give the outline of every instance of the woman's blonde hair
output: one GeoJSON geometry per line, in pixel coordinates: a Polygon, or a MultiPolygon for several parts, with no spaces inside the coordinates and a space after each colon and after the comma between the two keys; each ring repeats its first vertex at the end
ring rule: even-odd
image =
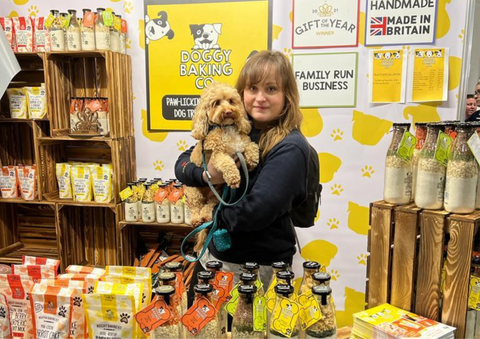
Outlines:
{"type": "Polygon", "coordinates": [[[244,90],[248,87],[259,83],[266,78],[272,69],[276,75],[276,82],[281,88],[285,96],[285,105],[278,119],[271,124],[267,129],[262,132],[259,142],[262,158],[265,159],[268,153],[294,129],[300,130],[303,116],[299,108],[299,95],[296,81],[290,61],[280,52],[276,51],[262,51],[249,58],[241,71],[236,84],[236,88],[243,100],[244,90]]]}

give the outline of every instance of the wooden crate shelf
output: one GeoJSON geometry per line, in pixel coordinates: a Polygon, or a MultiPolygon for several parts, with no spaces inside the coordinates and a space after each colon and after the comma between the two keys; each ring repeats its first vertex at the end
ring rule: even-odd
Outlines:
{"type": "Polygon", "coordinates": [[[388,302],[398,307],[456,327],[456,337],[463,338],[465,330],[471,258],[474,239],[480,223],[480,211],[467,215],[457,215],[442,211],[421,210],[414,205],[398,206],[380,201],[371,204],[370,225],[368,247],[369,255],[367,269],[367,302],[369,308],[388,302]],[[445,278],[442,291],[442,272],[443,268],[445,278]]]}

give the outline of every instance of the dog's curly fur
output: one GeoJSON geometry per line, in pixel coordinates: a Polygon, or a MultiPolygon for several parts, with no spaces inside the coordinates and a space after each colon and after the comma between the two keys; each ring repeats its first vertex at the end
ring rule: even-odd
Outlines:
{"type": "MultiPolygon", "coordinates": [[[[199,141],[192,152],[190,160],[198,166],[202,166],[202,142],[207,164],[210,160],[214,167],[222,174],[226,184],[233,188],[238,188],[241,180],[240,172],[232,156],[237,152],[241,152],[244,156],[248,169],[251,170],[256,167],[259,161],[259,150],[258,145],[251,141],[248,135],[252,129],[238,91],[229,84],[214,82],[203,91],[193,117],[192,136],[199,141]]],[[[185,187],[185,193],[191,212],[191,223],[195,228],[205,222],[212,220],[213,211],[218,201],[210,191],[209,187],[185,187]]],[[[204,230],[197,235],[194,251],[199,252],[202,248],[208,232],[204,230]]]]}

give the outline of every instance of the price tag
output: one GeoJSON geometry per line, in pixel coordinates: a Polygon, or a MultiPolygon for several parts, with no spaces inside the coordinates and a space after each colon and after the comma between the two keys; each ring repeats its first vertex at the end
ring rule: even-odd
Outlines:
{"type": "Polygon", "coordinates": [[[412,157],[416,142],[416,138],[410,132],[406,131],[404,133],[398,149],[397,153],[403,160],[409,162],[412,157]]]}
{"type": "Polygon", "coordinates": [[[322,318],[320,307],[316,298],[311,291],[308,291],[299,296],[299,302],[301,306],[299,317],[300,317],[300,323],[303,331],[312,325],[322,318]]]}
{"type": "Polygon", "coordinates": [[[44,24],[47,29],[51,29],[50,28],[52,25],[54,21],[54,16],[50,13],[46,19],[44,24]]]}
{"type": "Polygon", "coordinates": [[[276,277],[273,277],[273,279],[265,295],[267,300],[267,310],[268,308],[269,312],[272,312],[275,304],[275,300],[276,296],[274,289],[277,284],[277,280],[276,277]]]}
{"type": "Polygon", "coordinates": [[[109,27],[113,25],[113,21],[114,21],[112,12],[108,10],[107,10],[102,13],[102,14],[104,25],[109,27]]]}
{"type": "Polygon", "coordinates": [[[182,323],[192,335],[196,335],[200,331],[212,320],[216,317],[217,312],[214,306],[207,298],[201,297],[195,302],[192,306],[181,318],[182,323]]]}
{"type": "Polygon", "coordinates": [[[131,187],[127,187],[126,189],[122,190],[119,194],[122,200],[123,201],[127,199],[129,197],[133,195],[133,191],[129,188],[131,187]]]}
{"type": "Polygon", "coordinates": [[[260,296],[256,295],[254,299],[253,311],[254,323],[254,328],[253,326],[254,331],[262,332],[266,330],[267,326],[267,316],[266,297],[264,296],[260,296]]]}
{"type": "Polygon", "coordinates": [[[469,139],[467,143],[470,149],[478,163],[480,164],[480,138],[477,133],[473,133],[471,137],[469,139]]]}
{"type": "Polygon", "coordinates": [[[271,330],[273,330],[289,338],[294,335],[295,329],[299,315],[300,311],[300,304],[290,299],[284,298],[280,298],[279,303],[281,304],[276,308],[275,312],[272,316],[271,330]]]}
{"type": "Polygon", "coordinates": [[[437,140],[437,145],[435,155],[435,159],[441,163],[442,165],[447,166],[448,158],[452,142],[452,140],[450,136],[440,131],[437,140]]]}
{"type": "Polygon", "coordinates": [[[142,310],[135,314],[135,319],[144,333],[148,333],[155,329],[161,325],[166,322],[171,318],[172,314],[168,306],[164,300],[158,300],[153,302],[142,310]]]}
{"type": "Polygon", "coordinates": [[[226,304],[224,308],[230,315],[234,316],[238,303],[239,296],[238,287],[241,284],[237,284],[232,290],[230,293],[231,298],[230,299],[226,304]]]}

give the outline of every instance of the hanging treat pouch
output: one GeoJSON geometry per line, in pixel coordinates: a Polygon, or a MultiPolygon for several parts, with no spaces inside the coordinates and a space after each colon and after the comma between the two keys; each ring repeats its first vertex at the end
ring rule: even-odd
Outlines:
{"type": "Polygon", "coordinates": [[[52,279],[56,278],[57,274],[57,266],[51,265],[12,265],[13,274],[16,274],[31,277],[34,282],[37,283],[41,281],[41,279],[52,279]]]}
{"type": "Polygon", "coordinates": [[[47,258],[42,257],[28,256],[24,256],[26,255],[22,256],[22,264],[25,265],[49,265],[56,266],[57,270],[60,264],[60,260],[47,258]]]}
{"type": "Polygon", "coordinates": [[[59,191],[59,199],[72,199],[73,197],[71,179],[71,170],[72,166],[67,163],[56,163],[56,173],[59,191]]]}
{"type": "Polygon", "coordinates": [[[27,119],[28,117],[27,99],[25,91],[23,88],[7,88],[7,95],[9,99],[10,117],[17,119],[27,119]]]}
{"type": "Polygon", "coordinates": [[[16,52],[26,52],[30,53],[33,52],[34,45],[33,40],[33,33],[34,23],[30,17],[14,17],[12,18],[14,29],[15,34],[16,52]]]}
{"type": "Polygon", "coordinates": [[[192,335],[196,335],[201,332],[205,332],[203,337],[208,338],[215,338],[217,332],[214,326],[210,326],[213,328],[209,328],[208,324],[213,321],[216,322],[215,318],[217,313],[217,311],[212,303],[208,299],[204,297],[200,297],[186,312],[181,318],[182,323],[192,335]]]}
{"type": "Polygon", "coordinates": [[[6,296],[4,294],[0,293],[0,339],[11,339],[12,337],[11,327],[10,322],[10,313],[8,305],[6,296]]]}
{"type": "Polygon", "coordinates": [[[111,191],[112,184],[112,180],[111,169],[108,167],[95,166],[92,170],[93,190],[95,202],[105,203],[109,203],[112,199],[112,189],[111,191]]]}
{"type": "Polygon", "coordinates": [[[84,294],[83,297],[87,319],[89,339],[110,338],[137,338],[136,324],[134,319],[135,309],[135,304],[134,297],[130,295],[98,294],[84,294]]]}
{"type": "Polygon", "coordinates": [[[56,279],[67,280],[84,281],[86,285],[86,294],[90,294],[94,293],[94,289],[95,285],[96,282],[101,279],[102,275],[90,274],[82,274],[69,273],[65,274],[60,274],[56,279]]]}
{"type": "Polygon", "coordinates": [[[40,119],[44,118],[47,112],[46,107],[46,91],[44,85],[40,87],[24,87],[27,97],[27,104],[28,114],[31,119],[40,119]]]}
{"type": "Polygon", "coordinates": [[[0,178],[0,187],[2,198],[18,198],[18,187],[17,174],[17,170],[15,166],[3,166],[2,170],[2,174],[3,174],[0,178]]]}
{"type": "Polygon", "coordinates": [[[36,182],[36,166],[34,165],[30,166],[26,165],[23,169],[23,176],[19,176],[20,195],[25,201],[33,200],[37,197],[36,182]]]}
{"type": "Polygon", "coordinates": [[[81,165],[73,166],[71,175],[72,179],[73,195],[75,201],[80,201],[87,202],[92,200],[92,189],[90,169],[86,166],[81,165]]]}
{"type": "Polygon", "coordinates": [[[49,32],[45,25],[46,17],[36,17],[33,18],[35,26],[34,33],[34,46],[35,52],[50,52],[50,37],[49,32]]]}
{"type": "Polygon", "coordinates": [[[143,283],[122,284],[118,283],[114,283],[102,281],[97,281],[95,285],[94,293],[101,294],[131,295],[134,296],[135,302],[135,307],[136,311],[140,310],[142,303],[143,287],[143,283]]]}
{"type": "Polygon", "coordinates": [[[152,298],[152,286],[151,279],[143,277],[134,276],[120,275],[121,276],[113,275],[106,275],[102,277],[102,281],[114,283],[124,284],[143,283],[142,300],[141,308],[145,308],[150,302],[152,298]]]}
{"type": "Polygon", "coordinates": [[[66,273],[88,274],[93,274],[103,276],[106,272],[104,269],[87,266],[71,265],[66,268],[66,273]]]}
{"type": "Polygon", "coordinates": [[[0,26],[1,26],[6,37],[11,47],[14,52],[16,51],[14,39],[14,37],[13,22],[11,18],[7,17],[0,17],[0,26]]]}
{"type": "Polygon", "coordinates": [[[36,284],[30,292],[31,305],[34,312],[33,318],[34,330],[37,339],[66,339],[71,338],[70,333],[70,329],[73,305],[73,299],[76,293],[73,289],[54,286],[48,286],[36,284]]]}
{"type": "Polygon", "coordinates": [[[36,338],[33,331],[32,316],[32,311],[30,302],[28,297],[28,293],[32,288],[34,284],[30,277],[22,278],[20,275],[13,275],[0,276],[0,293],[6,296],[7,301],[10,314],[10,322],[13,339],[32,339],[36,338]]]}

